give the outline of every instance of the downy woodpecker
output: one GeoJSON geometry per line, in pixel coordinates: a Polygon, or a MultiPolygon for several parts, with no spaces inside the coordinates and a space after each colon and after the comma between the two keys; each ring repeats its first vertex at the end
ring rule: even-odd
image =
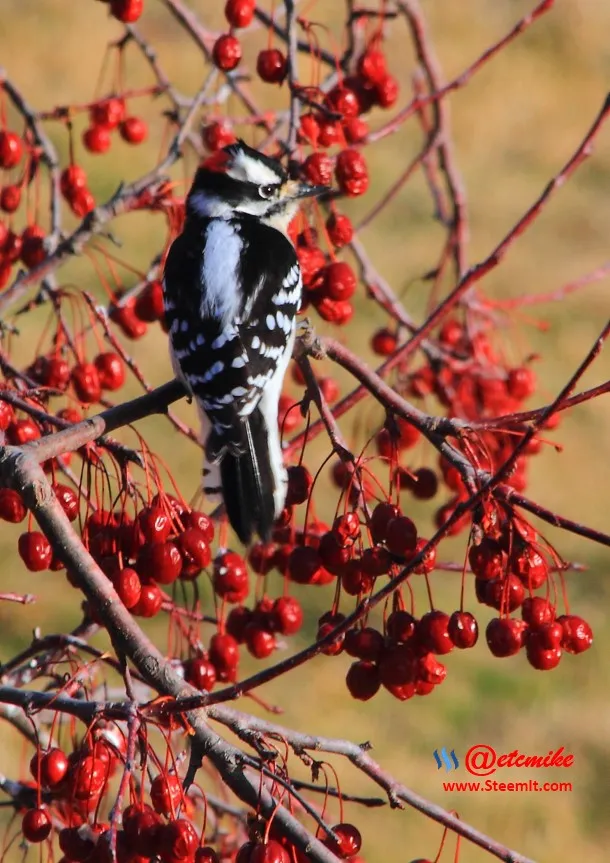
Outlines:
{"type": "Polygon", "coordinates": [[[295,318],[301,302],[302,282],[296,252],[286,233],[302,199],[328,190],[289,179],[281,164],[239,141],[222,151],[222,170],[200,167],[187,197],[185,227],[170,248],[165,265],[164,299],[173,368],[196,402],[201,417],[204,452],[204,490],[209,494],[222,494],[230,523],[243,543],[248,545],[254,533],[266,540],[284,505],[287,481],[278,428],[278,400],[295,338],[295,318]]]}

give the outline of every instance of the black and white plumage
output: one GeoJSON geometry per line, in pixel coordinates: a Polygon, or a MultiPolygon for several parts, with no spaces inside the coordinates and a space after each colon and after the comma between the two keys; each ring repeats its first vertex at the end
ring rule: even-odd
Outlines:
{"type": "Polygon", "coordinates": [[[164,296],[173,368],[195,399],[201,415],[204,450],[204,488],[209,494],[222,493],[230,523],[246,545],[255,533],[267,540],[273,523],[283,507],[286,493],[286,477],[278,428],[278,400],[294,342],[296,314],[301,301],[302,281],[296,253],[285,232],[302,198],[326,190],[289,180],[280,163],[239,142],[226,148],[223,171],[200,167],[187,198],[185,227],[170,248],[165,267],[164,296]]]}

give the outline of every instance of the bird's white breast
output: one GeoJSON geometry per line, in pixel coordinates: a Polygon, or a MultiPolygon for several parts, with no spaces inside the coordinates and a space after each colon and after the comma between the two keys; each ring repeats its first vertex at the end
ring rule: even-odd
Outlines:
{"type": "Polygon", "coordinates": [[[238,313],[240,302],[239,263],[243,250],[242,242],[236,229],[231,223],[223,219],[213,219],[209,224],[206,231],[205,251],[202,263],[202,278],[204,289],[201,304],[201,313],[204,318],[217,318],[224,327],[233,322],[238,313]]]}

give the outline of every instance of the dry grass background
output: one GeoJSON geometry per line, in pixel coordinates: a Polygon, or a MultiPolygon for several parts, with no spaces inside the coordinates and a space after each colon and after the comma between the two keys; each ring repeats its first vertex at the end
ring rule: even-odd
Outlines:
{"type": "MultiPolygon", "coordinates": [[[[610,598],[607,550],[546,528],[546,533],[565,557],[586,563],[588,571],[567,577],[572,608],[590,619],[597,636],[594,649],[580,658],[569,657],[550,675],[532,671],[522,655],[506,661],[492,660],[483,644],[465,654],[448,656],[449,679],[432,697],[399,704],[384,693],[362,707],[347,699],[342,679],[348,660],[321,658],[264,690],[264,697],[285,707],[283,721],[301,729],[373,742],[375,756],[405,783],[537,861],[571,860],[604,863],[608,860],[610,779],[608,655],[610,636],[606,611],[610,598]],[[562,745],[576,755],[569,778],[574,785],[573,794],[444,794],[431,752],[444,744],[461,755],[475,742],[488,742],[500,750],[544,751],[562,745]]],[[[485,256],[533,200],[579,142],[602,103],[610,81],[610,5],[604,0],[564,1],[449,99],[457,160],[467,188],[471,235],[469,262],[485,256]]],[[[106,42],[119,35],[119,26],[107,19],[103,5],[89,0],[3,0],[0,60],[36,107],[91,99],[106,42]]],[[[556,288],[608,259],[610,132],[607,128],[597,139],[595,154],[553,200],[538,222],[516,242],[505,262],[484,282],[485,291],[496,299],[556,288]]],[[[607,531],[610,506],[610,403],[607,399],[582,406],[565,419],[555,436],[564,452],[549,447],[531,466],[530,495],[561,513],[607,531]]],[[[530,308],[514,327],[497,333],[498,342],[515,363],[530,352],[539,352],[540,400],[556,392],[593,342],[610,307],[607,281],[583,289],[560,304],[530,308]]],[[[416,317],[423,312],[426,291],[415,279],[434,262],[440,240],[423,183],[416,178],[364,234],[374,259],[416,317]]],[[[521,0],[426,0],[423,5],[447,79],[458,73],[533,5],[521,0]]],[[[78,603],[59,575],[25,574],[15,559],[16,530],[5,528],[0,538],[3,589],[33,590],[41,600],[28,608],[0,606],[1,659],[27,643],[33,626],[50,633],[78,622],[78,603]]],[[[435,856],[442,831],[415,812],[357,811],[351,806],[346,813],[362,826],[368,863],[435,856]]],[[[193,92],[204,72],[201,58],[157,3],[149,0],[141,28],[158,49],[161,60],[180,89],[193,92]]],[[[83,158],[99,199],[149,166],[161,144],[155,135],[148,147],[132,149],[117,143],[108,159],[83,158]]],[[[353,212],[362,213],[378,198],[419,145],[414,126],[374,147],[368,153],[373,183],[365,200],[355,203],[353,212]]],[[[194,492],[197,452],[180,442],[162,419],[143,422],[140,429],[169,462],[186,496],[194,492]]],[[[128,260],[145,264],[162,243],[162,225],[147,216],[127,219],[116,228],[129,244],[128,260]]],[[[133,349],[155,383],[169,378],[163,335],[157,331],[133,349]]],[[[390,65],[406,86],[413,63],[405,29],[397,27],[389,42],[390,65]]],[[[16,739],[0,725],[0,772],[9,773],[24,756],[16,739]]],[[[433,579],[438,606],[452,610],[459,599],[455,576],[440,574],[433,579]]],[[[383,318],[362,301],[348,337],[355,344],[364,332],[364,319],[383,318]]],[[[80,261],[65,270],[65,279],[92,288],[91,269],[80,261]]],[[[337,22],[342,3],[318,0],[313,15],[330,23],[337,22]]],[[[587,386],[610,376],[607,350],[583,382],[587,386]]],[[[372,788],[353,772],[342,770],[345,791],[365,793],[372,788]]],[[[193,0],[192,7],[220,21],[221,0],[193,0]]],[[[459,859],[470,863],[490,858],[466,844],[459,859]]],[[[415,510],[423,533],[429,529],[432,507],[415,510]]],[[[35,339],[44,317],[33,318],[21,341],[35,339]]],[[[452,543],[455,556],[463,554],[464,538],[452,543]]],[[[133,63],[133,80],[146,80],[138,64],[133,63]]],[[[327,600],[319,594],[308,600],[321,609],[327,600]]],[[[431,456],[423,448],[416,456],[422,463],[431,456]]],[[[504,779],[530,778],[523,770],[504,779]]],[[[452,860],[452,844],[442,859],[452,860]]],[[[155,116],[143,102],[143,114],[155,116]]]]}

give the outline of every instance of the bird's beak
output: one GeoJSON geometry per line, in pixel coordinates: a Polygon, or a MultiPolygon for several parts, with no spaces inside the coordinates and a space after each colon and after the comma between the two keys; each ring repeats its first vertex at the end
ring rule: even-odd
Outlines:
{"type": "Polygon", "coordinates": [[[294,180],[290,180],[286,184],[285,188],[287,197],[298,199],[308,197],[318,197],[330,191],[329,187],[322,185],[312,185],[302,182],[294,180]]]}

